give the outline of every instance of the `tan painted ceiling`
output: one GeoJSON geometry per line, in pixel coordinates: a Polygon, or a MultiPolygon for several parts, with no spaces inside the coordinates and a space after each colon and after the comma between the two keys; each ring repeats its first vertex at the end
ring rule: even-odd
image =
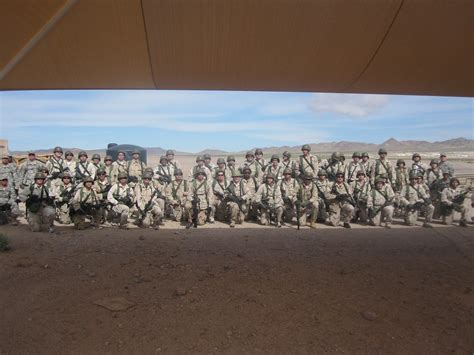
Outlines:
{"type": "Polygon", "coordinates": [[[2,0],[0,6],[0,90],[46,89],[188,89],[257,90],[377,93],[461,96],[474,96],[473,16],[474,1],[468,0],[140,0],[2,0]]]}

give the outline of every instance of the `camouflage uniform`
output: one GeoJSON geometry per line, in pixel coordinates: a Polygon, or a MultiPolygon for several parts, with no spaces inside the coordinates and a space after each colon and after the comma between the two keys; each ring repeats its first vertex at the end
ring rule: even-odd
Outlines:
{"type": "Polygon", "coordinates": [[[75,186],[71,183],[71,179],[68,180],[64,178],[66,176],[71,178],[70,173],[64,172],[62,178],[62,180],[55,186],[51,188],[52,194],[55,198],[55,202],[57,211],[57,219],[59,223],[64,224],[71,224],[70,211],[70,204],[74,196],[75,186]]]}
{"type": "Polygon", "coordinates": [[[371,183],[370,179],[372,175],[373,167],[372,162],[369,161],[370,157],[368,153],[367,152],[363,152],[361,155],[361,159],[360,163],[361,167],[365,173],[365,174],[369,180],[369,183],[371,183]]]}
{"type": "Polygon", "coordinates": [[[45,164],[41,161],[35,158],[34,160],[26,159],[19,167],[17,177],[17,182],[16,186],[20,189],[22,189],[34,183],[34,176],[40,169],[45,167],[45,164]]]}
{"type": "MultiPolygon", "coordinates": [[[[217,178],[213,180],[212,184],[212,188],[214,195],[210,220],[214,218],[220,221],[224,221],[226,218],[226,203],[225,199],[226,195],[226,189],[228,185],[224,174],[224,179],[221,183],[217,178]]],[[[218,173],[225,172],[217,170],[218,173]]]]}
{"type": "Polygon", "coordinates": [[[351,184],[352,182],[356,180],[358,171],[364,171],[364,170],[359,161],[354,159],[360,157],[360,155],[358,152],[354,152],[353,157],[353,161],[352,161],[346,165],[344,173],[345,178],[347,183],[351,184]]]}
{"type": "Polygon", "coordinates": [[[319,214],[317,218],[326,222],[328,218],[328,211],[329,205],[325,199],[325,194],[329,191],[331,184],[327,179],[327,174],[325,170],[321,169],[318,173],[318,179],[314,182],[318,190],[318,194],[320,197],[319,203],[320,202],[319,214]]]}
{"type": "MultiPolygon", "coordinates": [[[[198,199],[198,212],[197,221],[198,225],[204,225],[209,215],[212,211],[212,207],[214,202],[214,195],[212,191],[212,188],[208,182],[204,179],[200,181],[195,178],[190,184],[189,188],[189,192],[187,196],[185,205],[186,213],[188,217],[188,228],[192,222],[193,214],[193,207],[192,203],[194,199],[198,199]]],[[[204,169],[197,171],[195,177],[199,174],[204,176],[204,169]]]]}
{"type": "Polygon", "coordinates": [[[227,206],[229,211],[230,227],[234,227],[236,223],[241,224],[244,220],[246,216],[246,212],[249,205],[249,191],[246,185],[244,184],[242,179],[236,179],[236,177],[242,178],[238,171],[233,171],[233,178],[226,190],[227,195],[231,197],[227,201],[227,206]]]}
{"type": "Polygon", "coordinates": [[[261,170],[261,166],[254,159],[254,153],[250,151],[248,151],[246,155],[246,160],[241,164],[240,169],[242,172],[245,167],[249,168],[251,171],[251,175],[256,178],[259,183],[260,184],[263,179],[263,171],[261,170]]]}
{"type": "Polygon", "coordinates": [[[438,165],[441,170],[443,173],[445,172],[449,173],[449,176],[452,177],[454,176],[454,169],[451,165],[447,160],[447,156],[445,153],[441,153],[440,156],[440,161],[438,165]]]}
{"type": "Polygon", "coordinates": [[[355,220],[359,219],[363,223],[367,222],[368,216],[368,200],[372,189],[369,181],[364,172],[360,170],[358,177],[362,174],[365,178],[362,180],[359,179],[352,184],[351,186],[353,190],[353,195],[356,202],[356,206],[354,212],[355,220]]]}
{"type": "Polygon", "coordinates": [[[212,172],[209,168],[204,165],[204,161],[203,157],[199,156],[196,159],[197,166],[196,164],[190,171],[188,176],[189,180],[193,180],[196,175],[198,171],[203,171],[207,180],[209,184],[212,182],[212,172]]]}
{"type": "Polygon", "coordinates": [[[82,181],[87,177],[91,177],[94,181],[96,173],[97,169],[95,165],[92,163],[86,160],[87,159],[87,154],[83,151],[82,150],[79,154],[79,159],[81,159],[77,162],[76,169],[76,181],[82,181]],[[84,156],[86,159],[82,159],[84,156]]]}
{"type": "Polygon", "coordinates": [[[433,215],[434,210],[434,206],[432,205],[428,195],[425,190],[421,187],[417,186],[416,179],[416,175],[410,175],[410,184],[406,185],[402,190],[400,195],[401,199],[400,201],[402,206],[406,207],[405,218],[405,223],[408,225],[414,225],[418,218],[420,211],[424,212],[425,216],[424,227],[431,227],[430,223],[433,215]]]}
{"type": "Polygon", "coordinates": [[[66,151],[65,154],[65,158],[63,161],[65,170],[70,172],[68,173],[70,173],[73,178],[76,170],[76,161],[72,152],[68,151],[66,151]],[[71,157],[70,159],[68,158],[71,157]]]}
{"type": "Polygon", "coordinates": [[[66,170],[66,166],[62,157],[56,157],[55,153],[62,153],[62,148],[56,146],[53,151],[53,155],[49,158],[45,165],[48,171],[48,185],[53,186],[60,182],[60,174],[66,170]]]}
{"type": "Polygon", "coordinates": [[[307,174],[303,176],[303,182],[300,186],[299,198],[298,199],[301,204],[300,215],[300,224],[305,225],[307,222],[307,216],[310,215],[310,223],[311,227],[315,227],[315,223],[317,218],[320,206],[320,199],[318,193],[318,189],[316,185],[313,181],[314,177],[311,173],[307,173],[307,174]]]}
{"type": "Polygon", "coordinates": [[[282,178],[283,171],[284,169],[282,165],[280,164],[280,160],[278,156],[276,155],[272,155],[271,159],[270,164],[267,165],[265,173],[266,174],[273,173],[271,174],[275,175],[276,182],[279,182],[282,178]],[[278,164],[274,165],[273,162],[274,161],[278,162],[278,164]]]}
{"type": "Polygon", "coordinates": [[[345,195],[349,198],[353,197],[352,192],[351,186],[343,181],[339,183],[337,180],[337,176],[341,175],[343,179],[343,173],[336,174],[336,181],[332,183],[332,184],[325,194],[326,199],[329,204],[329,224],[333,226],[338,226],[342,220],[345,228],[350,228],[350,223],[354,210],[354,206],[346,200],[343,200],[337,196],[340,195],[345,195]]]}
{"type": "Polygon", "coordinates": [[[86,217],[91,218],[92,226],[99,227],[102,219],[101,195],[97,193],[92,187],[93,181],[92,177],[86,177],[83,182],[83,186],[77,190],[71,203],[71,206],[73,211],[73,220],[75,228],[81,230],[87,228],[86,217]]]}
{"type": "Polygon", "coordinates": [[[284,151],[282,155],[283,156],[281,164],[281,165],[284,171],[286,169],[291,169],[292,173],[292,177],[295,178],[298,176],[297,168],[297,164],[295,161],[291,160],[291,153],[287,152],[289,151],[284,151]]]}
{"type": "Polygon", "coordinates": [[[109,184],[116,183],[117,181],[118,172],[117,167],[113,165],[112,158],[111,156],[106,156],[104,160],[105,163],[103,169],[106,173],[107,179],[109,183],[109,184]]]}
{"type": "MultiPolygon", "coordinates": [[[[178,222],[182,221],[185,210],[184,208],[187,195],[189,190],[188,181],[183,179],[179,181],[175,178],[171,183],[167,185],[166,190],[166,196],[168,204],[172,205],[173,213],[173,219],[178,222]]],[[[175,177],[177,173],[182,175],[180,168],[175,171],[175,177]]]]}
{"type": "Polygon", "coordinates": [[[119,173],[118,177],[119,181],[118,183],[113,184],[111,188],[108,193],[107,198],[108,202],[112,205],[112,211],[119,215],[120,228],[127,229],[128,220],[131,210],[132,204],[135,198],[133,189],[126,183],[122,184],[120,181],[122,179],[126,179],[127,177],[126,173],[119,173]]]}
{"type": "Polygon", "coordinates": [[[275,177],[271,174],[267,174],[267,182],[266,182],[259,187],[255,195],[255,204],[259,206],[260,212],[260,220],[261,224],[266,225],[270,225],[271,221],[270,213],[274,214],[276,218],[276,226],[281,228],[281,223],[283,212],[283,200],[281,195],[281,191],[279,185],[275,181],[275,177]],[[272,176],[274,181],[270,182],[268,180],[272,180],[272,176]]]}
{"type": "Polygon", "coordinates": [[[175,152],[172,150],[167,150],[166,153],[166,158],[170,167],[170,169],[171,175],[173,180],[174,178],[174,174],[176,170],[182,170],[180,165],[178,161],[175,158],[175,152]]]}
{"type": "Polygon", "coordinates": [[[7,176],[8,180],[8,184],[15,189],[16,187],[17,189],[17,172],[15,167],[14,164],[10,164],[8,161],[8,155],[3,155],[2,158],[2,162],[0,165],[0,175],[5,176],[7,176]]]}
{"type": "Polygon", "coordinates": [[[117,160],[112,163],[114,164],[112,164],[114,167],[117,175],[120,173],[128,173],[128,163],[125,159],[125,153],[123,152],[118,152],[117,160]],[[124,158],[121,161],[119,158],[120,153],[122,153],[124,158]]]}
{"type": "Polygon", "coordinates": [[[128,160],[127,169],[127,173],[131,182],[131,187],[134,187],[136,183],[141,182],[142,177],[147,166],[146,165],[143,161],[141,161],[139,157],[135,157],[135,155],[139,155],[139,151],[133,151],[132,153],[132,157],[133,157],[129,162],[128,160]]]}
{"type": "Polygon", "coordinates": [[[403,189],[403,187],[409,184],[409,172],[407,168],[405,166],[405,161],[401,159],[400,158],[397,162],[397,166],[395,169],[395,178],[394,191],[398,193],[403,189]]]}
{"type": "Polygon", "coordinates": [[[466,192],[459,186],[459,180],[456,178],[452,178],[450,184],[450,186],[444,189],[441,194],[441,203],[443,212],[443,224],[452,224],[453,222],[454,211],[460,212],[461,216],[460,221],[460,226],[467,227],[466,214],[468,210],[464,204],[465,199],[462,199],[462,195],[466,194],[466,197],[468,197],[466,192]],[[457,198],[461,198],[462,201],[457,202],[453,201],[457,198]],[[455,181],[457,182],[457,186],[453,186],[455,181]]]}
{"type": "Polygon", "coordinates": [[[162,195],[160,191],[153,187],[151,181],[152,175],[146,174],[144,178],[150,178],[150,183],[146,184],[144,181],[136,185],[135,190],[135,197],[140,219],[139,225],[144,228],[148,228],[152,226],[156,229],[158,228],[164,214],[159,200],[162,195]]]}
{"type": "Polygon", "coordinates": [[[393,166],[392,166],[391,162],[386,159],[381,157],[382,154],[387,154],[387,152],[383,149],[379,149],[379,153],[380,157],[379,159],[376,159],[374,164],[371,179],[373,183],[377,177],[378,178],[383,174],[385,174],[388,178],[388,182],[391,186],[395,185],[394,172],[393,166]]]}
{"type": "Polygon", "coordinates": [[[16,193],[13,187],[8,184],[8,175],[0,175],[0,180],[7,183],[4,187],[2,182],[0,185],[0,214],[2,214],[2,220],[0,224],[6,223],[10,220],[13,224],[17,224],[16,220],[20,213],[20,211],[16,200],[17,198],[16,193]],[[3,215],[6,217],[3,221],[3,215]]]}
{"type": "Polygon", "coordinates": [[[410,168],[410,172],[412,172],[420,176],[426,177],[427,168],[425,164],[421,162],[421,157],[418,153],[414,153],[412,157],[413,162],[411,167],[410,168]]]}
{"type": "Polygon", "coordinates": [[[343,161],[341,161],[341,154],[337,152],[334,152],[331,157],[329,163],[325,169],[327,173],[328,179],[330,181],[335,181],[336,176],[339,172],[340,173],[344,174],[346,170],[346,167],[343,161]]]}
{"type": "Polygon", "coordinates": [[[170,183],[174,178],[174,173],[172,165],[168,163],[167,159],[163,156],[160,159],[160,164],[155,168],[154,173],[161,182],[166,185],[170,183]]]}
{"type": "Polygon", "coordinates": [[[383,220],[385,223],[385,228],[391,228],[391,226],[394,210],[393,202],[395,195],[393,190],[390,185],[386,184],[384,180],[379,178],[375,182],[375,187],[371,191],[368,196],[367,205],[369,212],[370,224],[374,226],[380,226],[383,220]]]}
{"type": "Polygon", "coordinates": [[[299,173],[299,176],[303,176],[306,173],[311,173],[314,175],[318,174],[319,168],[319,164],[318,159],[317,157],[310,154],[311,149],[309,145],[305,144],[306,145],[303,145],[301,149],[303,152],[303,154],[299,156],[299,159],[296,166],[299,173]]]}
{"type": "Polygon", "coordinates": [[[245,172],[250,170],[250,167],[246,167],[242,169],[243,177],[241,181],[245,186],[248,191],[248,199],[249,197],[248,207],[246,215],[246,220],[251,220],[256,219],[257,215],[257,209],[255,205],[255,195],[260,185],[256,177],[251,175],[247,179],[245,173],[245,172]]]}
{"type": "Polygon", "coordinates": [[[295,204],[298,198],[298,194],[300,190],[300,184],[296,179],[291,177],[294,171],[290,168],[286,168],[283,173],[287,175],[281,180],[280,185],[281,192],[284,205],[284,221],[287,223],[291,223],[294,215],[295,209],[295,204]]]}

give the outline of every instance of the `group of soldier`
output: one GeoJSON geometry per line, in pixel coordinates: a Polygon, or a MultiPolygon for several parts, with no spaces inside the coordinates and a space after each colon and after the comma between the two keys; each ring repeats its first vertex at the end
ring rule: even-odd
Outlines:
{"type": "Polygon", "coordinates": [[[468,207],[466,203],[469,190],[462,189],[452,167],[448,162],[446,154],[442,153],[439,160],[432,160],[426,167],[418,153],[413,154],[411,164],[399,159],[394,166],[387,158],[387,150],[379,149],[377,159],[371,160],[368,153],[353,152],[351,161],[347,162],[343,154],[334,152],[328,160],[311,154],[311,147],[306,144],[301,147],[302,154],[295,159],[286,150],[281,157],[273,154],[267,162],[261,149],[247,152],[243,163],[238,165],[234,156],[218,159],[214,165],[209,154],[196,157],[196,163],[186,178],[173,151],[169,149],[156,168],[147,167],[140,157],[140,151],[133,151],[130,159],[126,161],[126,152],[118,151],[115,161],[108,155],[102,162],[99,154],[93,154],[90,160],[86,152],[80,151],[76,160],[72,152],[56,147],[45,164],[30,151],[27,159],[18,167],[3,155],[0,167],[0,223],[18,223],[17,219],[20,214],[19,203],[26,203],[26,216],[32,231],[47,229],[53,233],[55,220],[61,224],[73,223],[76,228],[100,228],[104,225],[114,225],[127,230],[132,222],[142,228],[159,228],[165,219],[181,222],[188,228],[218,221],[228,222],[231,228],[245,221],[257,221],[264,225],[280,227],[284,224],[308,225],[314,229],[318,222],[348,228],[355,222],[391,228],[393,216],[398,214],[409,225],[414,225],[418,218],[423,218],[423,226],[429,228],[433,218],[442,218],[443,224],[453,223],[453,211],[461,213],[459,225],[466,227],[468,207]]]}

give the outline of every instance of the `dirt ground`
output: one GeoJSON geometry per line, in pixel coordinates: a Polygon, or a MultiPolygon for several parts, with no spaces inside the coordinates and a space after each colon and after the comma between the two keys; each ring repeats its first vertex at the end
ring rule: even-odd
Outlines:
{"type": "Polygon", "coordinates": [[[211,228],[120,231],[112,228],[77,232],[68,227],[59,227],[56,234],[30,233],[26,225],[2,227],[1,232],[9,237],[13,250],[0,255],[0,353],[322,353],[346,352],[355,353],[443,353],[472,354],[474,347],[474,249],[473,228],[439,227],[432,229],[400,227],[389,230],[378,228],[358,228],[348,231],[341,228],[302,229],[246,228],[211,228]],[[125,310],[112,311],[107,309],[110,298],[118,298],[114,305],[125,310]]]}

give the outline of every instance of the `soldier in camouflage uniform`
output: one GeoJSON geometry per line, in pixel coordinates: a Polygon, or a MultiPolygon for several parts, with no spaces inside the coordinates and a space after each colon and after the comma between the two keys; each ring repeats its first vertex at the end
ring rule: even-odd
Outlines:
{"type": "Polygon", "coordinates": [[[425,213],[425,219],[423,227],[432,228],[431,221],[434,211],[434,207],[431,202],[431,200],[425,190],[417,184],[418,176],[411,172],[409,176],[410,183],[403,188],[400,194],[401,200],[401,206],[405,207],[405,223],[410,226],[414,225],[418,218],[420,212],[425,213]]]}
{"type": "MultiPolygon", "coordinates": [[[[188,181],[183,178],[183,173],[181,169],[176,169],[174,172],[174,179],[171,183],[167,185],[166,189],[166,193],[167,203],[172,206],[173,214],[172,218],[179,223],[183,220],[183,215],[185,214],[185,203],[188,193],[189,189],[188,185],[188,181]]],[[[186,216],[184,219],[188,219],[186,216]]]]}
{"type": "Polygon", "coordinates": [[[321,168],[318,172],[318,177],[315,183],[318,190],[318,194],[320,198],[319,202],[320,202],[319,214],[317,219],[324,222],[327,222],[328,216],[329,203],[325,199],[325,195],[329,190],[331,184],[327,178],[327,171],[321,168]]]}
{"type": "Polygon", "coordinates": [[[74,196],[75,188],[76,188],[72,183],[72,177],[69,171],[66,171],[61,174],[61,182],[59,183],[51,189],[52,194],[55,199],[55,203],[57,211],[57,219],[59,223],[64,224],[71,224],[70,211],[70,204],[74,196]]]}
{"type": "Polygon", "coordinates": [[[47,225],[50,233],[54,233],[54,222],[55,216],[54,199],[46,184],[45,186],[46,174],[38,172],[35,176],[33,184],[23,189],[19,196],[21,201],[26,203],[28,222],[32,231],[35,232],[40,232],[42,225],[47,225]]]}
{"type": "Polygon", "coordinates": [[[259,172],[260,172],[257,178],[260,179],[260,182],[263,181],[264,177],[264,172],[266,171],[268,163],[266,161],[263,157],[263,152],[261,148],[257,148],[256,150],[255,148],[255,162],[257,165],[259,172]]]}
{"type": "Polygon", "coordinates": [[[347,183],[351,184],[356,181],[357,177],[357,173],[362,170],[363,171],[364,170],[360,163],[360,159],[361,155],[359,152],[354,152],[352,156],[352,161],[347,164],[346,165],[344,173],[346,180],[347,183]]]}
{"type": "Polygon", "coordinates": [[[299,173],[299,177],[302,178],[303,175],[308,172],[315,174],[319,171],[319,166],[318,159],[317,157],[310,154],[311,148],[308,144],[304,144],[301,149],[303,154],[299,156],[299,160],[297,164],[297,168],[299,173]]]}
{"type": "Polygon", "coordinates": [[[259,183],[263,177],[263,173],[260,169],[260,165],[255,161],[255,155],[252,151],[248,151],[245,156],[246,160],[244,161],[240,167],[240,169],[244,174],[243,169],[246,168],[246,167],[250,169],[251,173],[251,175],[257,179],[259,183]]]}
{"type": "Polygon", "coordinates": [[[205,174],[206,180],[207,178],[209,185],[212,181],[212,172],[209,168],[205,166],[205,162],[203,157],[202,156],[198,156],[197,155],[196,160],[197,165],[194,166],[190,171],[188,176],[189,176],[188,180],[192,181],[195,177],[197,172],[202,170],[205,174]]]}
{"type": "Polygon", "coordinates": [[[298,193],[300,190],[300,184],[296,179],[292,177],[293,171],[289,166],[283,170],[283,178],[281,181],[280,186],[282,197],[284,204],[284,222],[291,223],[295,212],[295,204],[298,198],[298,193]]]}
{"type": "Polygon", "coordinates": [[[325,197],[329,205],[329,225],[334,226],[338,226],[342,220],[344,228],[351,228],[350,222],[352,218],[355,203],[354,202],[352,189],[350,185],[344,182],[344,175],[341,171],[336,174],[336,179],[325,193],[325,197]]]}
{"type": "Polygon", "coordinates": [[[395,178],[394,191],[398,193],[403,189],[403,187],[409,184],[409,172],[403,159],[398,159],[397,162],[397,166],[395,169],[395,178]]]}
{"type": "Polygon", "coordinates": [[[188,215],[188,223],[186,227],[189,228],[193,225],[193,200],[196,201],[198,210],[197,221],[197,225],[204,225],[207,219],[210,223],[214,223],[214,219],[210,217],[214,200],[214,196],[211,185],[206,180],[206,170],[202,169],[198,169],[195,174],[194,179],[190,184],[185,206],[187,217],[188,215]]]}
{"type": "Polygon", "coordinates": [[[65,153],[64,166],[66,171],[70,171],[69,172],[73,178],[76,170],[76,161],[74,158],[74,154],[70,151],[66,151],[65,153]]]}
{"type": "MultiPolygon", "coordinates": [[[[212,158],[210,154],[204,154],[203,157],[204,161],[204,165],[208,168],[211,173],[215,170],[216,166],[212,163],[212,158]]],[[[212,173],[211,176],[213,176],[212,173]]]]}
{"type": "Polygon", "coordinates": [[[218,171],[223,171],[226,179],[226,182],[230,182],[231,178],[231,174],[226,165],[226,162],[224,158],[218,158],[217,161],[217,165],[214,169],[213,174],[214,179],[218,171]]]}
{"type": "Polygon", "coordinates": [[[283,204],[283,200],[281,195],[281,191],[279,186],[276,182],[275,176],[271,173],[266,175],[266,180],[264,184],[260,185],[255,195],[255,202],[260,212],[260,221],[262,225],[270,225],[272,217],[276,220],[276,227],[279,228],[282,226],[283,204]]]}
{"type": "Polygon", "coordinates": [[[117,182],[117,178],[118,172],[113,164],[112,156],[108,155],[104,157],[104,165],[103,170],[105,171],[109,184],[112,184],[117,182]]]}
{"type": "Polygon", "coordinates": [[[133,189],[128,185],[128,176],[125,172],[118,173],[118,183],[113,184],[111,188],[108,193],[107,198],[108,202],[112,205],[112,211],[118,215],[119,219],[119,228],[124,229],[128,229],[128,220],[135,198],[133,189]]]}
{"type": "Polygon", "coordinates": [[[85,221],[88,217],[91,221],[91,226],[94,228],[101,228],[100,224],[103,215],[101,203],[101,195],[99,194],[92,188],[94,181],[90,175],[83,178],[82,187],[78,188],[71,202],[72,216],[73,222],[76,229],[81,230],[86,229],[90,225],[85,221]]]}
{"type": "Polygon", "coordinates": [[[362,151],[360,164],[365,173],[366,177],[370,180],[367,182],[371,183],[370,178],[372,175],[372,164],[370,161],[370,157],[368,153],[369,152],[363,152],[362,151]]]}
{"type": "Polygon", "coordinates": [[[241,176],[240,172],[236,168],[232,174],[232,180],[229,185],[226,189],[226,195],[227,207],[229,212],[230,226],[231,228],[235,227],[235,224],[242,224],[245,218],[249,203],[249,193],[248,189],[246,185],[242,183],[241,176]]]}
{"type": "Polygon", "coordinates": [[[379,156],[375,161],[372,172],[371,180],[374,182],[376,178],[377,178],[384,174],[388,177],[388,182],[391,186],[395,186],[394,170],[392,166],[391,162],[386,159],[387,155],[387,151],[383,148],[380,148],[378,152],[379,156]]]}
{"type": "MultiPolygon", "coordinates": [[[[93,188],[99,197],[101,201],[106,202],[107,200],[108,192],[112,186],[112,184],[108,176],[107,171],[103,168],[99,168],[96,173],[96,179],[94,183],[93,188]]],[[[108,223],[108,212],[107,208],[102,208],[102,212],[101,223],[108,223]]]]}
{"type": "Polygon", "coordinates": [[[462,227],[467,227],[466,215],[468,210],[464,204],[468,192],[463,190],[460,186],[460,181],[456,178],[451,178],[450,181],[449,186],[442,191],[441,196],[442,216],[443,224],[452,224],[453,222],[454,211],[460,212],[461,216],[459,224],[462,227]]]}
{"type": "Polygon", "coordinates": [[[128,169],[128,163],[125,158],[126,158],[126,155],[124,151],[118,151],[117,154],[117,158],[115,162],[113,162],[113,165],[115,169],[117,177],[119,173],[124,173],[129,174],[127,173],[128,169]]]}
{"type": "Polygon", "coordinates": [[[63,173],[66,168],[66,166],[62,157],[63,151],[61,147],[58,146],[53,149],[53,154],[46,163],[46,167],[48,170],[48,181],[50,186],[55,185],[61,181],[60,174],[63,173]]]}
{"type": "Polygon", "coordinates": [[[270,173],[274,174],[277,184],[282,178],[282,174],[284,169],[280,163],[280,159],[279,159],[278,155],[275,154],[271,156],[270,163],[267,167],[265,173],[266,174],[270,173]]]}
{"type": "Polygon", "coordinates": [[[16,199],[17,199],[16,193],[13,187],[9,186],[8,179],[8,175],[4,174],[0,174],[0,225],[5,224],[9,222],[13,225],[18,225],[17,217],[19,216],[20,212],[16,199]]]}
{"type": "Polygon", "coordinates": [[[140,159],[140,153],[137,149],[132,152],[132,159],[128,162],[127,167],[127,173],[129,177],[130,182],[131,182],[130,186],[133,188],[136,184],[140,182],[146,168],[147,168],[146,164],[142,161],[140,159]]]}
{"type": "Polygon", "coordinates": [[[318,214],[320,206],[320,199],[317,187],[313,181],[314,179],[314,175],[308,171],[303,177],[303,181],[300,187],[299,195],[297,203],[301,203],[300,214],[300,222],[303,226],[307,224],[307,216],[311,217],[310,218],[310,227],[315,229],[318,214]]]}
{"type": "Polygon", "coordinates": [[[17,177],[17,186],[20,190],[34,183],[34,176],[40,169],[45,167],[44,163],[36,158],[36,154],[33,152],[29,152],[28,157],[19,167],[17,177]]]}
{"type": "Polygon", "coordinates": [[[93,154],[92,157],[91,161],[94,166],[97,172],[98,168],[99,169],[104,167],[104,165],[101,161],[101,158],[99,154],[93,154]]]}
{"type": "Polygon", "coordinates": [[[160,223],[164,215],[163,209],[159,206],[163,204],[159,202],[162,193],[154,187],[151,182],[153,177],[153,173],[145,173],[142,178],[142,182],[137,184],[135,188],[136,205],[138,212],[138,225],[143,228],[153,227],[155,230],[159,229],[160,223]]]}
{"type": "Polygon", "coordinates": [[[252,175],[251,167],[245,166],[242,170],[243,177],[241,181],[245,186],[248,191],[249,202],[246,216],[246,220],[255,220],[257,217],[257,209],[255,203],[255,195],[260,185],[256,177],[252,175]]]}
{"type": "Polygon", "coordinates": [[[353,190],[353,195],[356,202],[356,206],[355,206],[353,222],[357,222],[358,219],[361,223],[366,223],[368,218],[368,204],[369,195],[372,189],[368,178],[363,170],[360,170],[357,174],[357,179],[351,186],[353,190]]]}
{"type": "Polygon", "coordinates": [[[175,158],[175,152],[172,150],[167,150],[166,153],[166,158],[170,167],[171,173],[171,175],[174,179],[174,172],[178,169],[182,170],[181,169],[181,167],[179,163],[175,158]]]}
{"type": "Polygon", "coordinates": [[[78,182],[82,182],[86,177],[90,177],[94,180],[95,179],[96,171],[97,169],[95,165],[87,160],[88,156],[86,152],[82,151],[78,153],[79,160],[77,163],[76,168],[75,181],[78,182]]]}
{"type": "Polygon", "coordinates": [[[174,170],[171,164],[170,164],[165,156],[161,156],[160,159],[160,164],[155,168],[154,172],[155,176],[157,176],[161,183],[166,185],[170,183],[173,180],[174,176],[173,177],[174,170]]]}
{"type": "Polygon", "coordinates": [[[288,169],[288,168],[292,170],[292,177],[295,178],[296,178],[298,174],[297,171],[297,163],[291,159],[291,153],[287,151],[284,151],[282,155],[282,160],[281,165],[283,169],[283,170],[288,169]]]}
{"type": "Polygon", "coordinates": [[[419,176],[426,176],[427,168],[423,162],[421,161],[421,157],[419,153],[414,153],[412,156],[412,160],[413,162],[411,168],[408,170],[412,171],[419,176]]]}
{"type": "Polygon", "coordinates": [[[336,179],[336,174],[340,173],[344,174],[346,169],[344,163],[341,158],[341,153],[337,152],[333,152],[327,166],[325,170],[326,170],[329,182],[330,181],[335,181],[336,179]]]}
{"type": "Polygon", "coordinates": [[[447,160],[448,160],[446,153],[441,153],[440,156],[439,167],[442,171],[444,174],[444,172],[448,172],[450,177],[453,177],[454,175],[454,169],[451,165],[447,160]]]}
{"type": "Polygon", "coordinates": [[[379,226],[385,221],[385,228],[391,229],[391,227],[394,210],[394,206],[393,206],[395,195],[393,190],[390,185],[385,183],[385,180],[381,178],[376,178],[374,189],[372,189],[368,196],[367,204],[368,210],[368,215],[370,220],[369,224],[373,226],[379,226]]]}
{"type": "Polygon", "coordinates": [[[231,155],[229,155],[226,160],[227,164],[227,169],[226,171],[228,180],[230,181],[234,173],[240,172],[239,167],[237,167],[236,162],[235,156],[231,155]]]}
{"type": "Polygon", "coordinates": [[[214,195],[212,207],[211,216],[220,221],[224,221],[226,218],[226,200],[225,202],[226,194],[226,189],[228,185],[226,179],[224,170],[217,170],[215,178],[212,183],[212,188],[214,195]]]}
{"type": "Polygon", "coordinates": [[[13,164],[9,164],[9,156],[7,155],[3,155],[2,157],[2,161],[0,165],[0,174],[8,177],[8,184],[15,189],[17,184],[17,174],[16,169],[13,164]]]}

